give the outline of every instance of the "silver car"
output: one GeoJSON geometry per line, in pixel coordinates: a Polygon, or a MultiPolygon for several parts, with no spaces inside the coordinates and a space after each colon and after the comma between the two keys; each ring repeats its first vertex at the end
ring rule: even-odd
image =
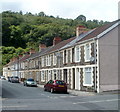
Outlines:
{"type": "Polygon", "coordinates": [[[33,86],[37,87],[37,82],[33,80],[35,79],[30,78],[26,80],[25,80],[23,84],[25,85],[23,86],[33,86]]]}

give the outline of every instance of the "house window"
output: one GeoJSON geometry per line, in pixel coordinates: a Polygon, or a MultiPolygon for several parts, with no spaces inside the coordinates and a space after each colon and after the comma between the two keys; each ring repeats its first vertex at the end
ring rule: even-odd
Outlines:
{"type": "Polygon", "coordinates": [[[51,55],[49,55],[49,66],[51,66],[51,55]]]}
{"type": "Polygon", "coordinates": [[[68,63],[68,50],[66,50],[66,63],[68,63]]]}
{"type": "Polygon", "coordinates": [[[45,75],[43,70],[41,73],[41,81],[45,81],[45,75]]]}
{"type": "Polygon", "coordinates": [[[55,54],[53,54],[53,65],[56,65],[57,61],[57,58],[55,54]]]}
{"type": "Polygon", "coordinates": [[[70,49],[70,55],[69,53],[70,57],[70,61],[72,64],[72,49],[70,49]]]}
{"type": "Polygon", "coordinates": [[[49,56],[50,55],[46,56],[46,66],[49,66],[49,56]]]}
{"type": "Polygon", "coordinates": [[[66,50],[64,50],[64,60],[63,58],[64,61],[64,65],[66,62],[66,50]]]}
{"type": "Polygon", "coordinates": [[[91,50],[90,51],[91,47],[90,44],[86,44],[85,47],[85,61],[90,61],[91,53],[90,54],[91,50]]]}
{"type": "Polygon", "coordinates": [[[72,48],[72,61],[73,63],[75,58],[74,55],[75,55],[74,52],[74,48],[72,48]]]}
{"type": "Polygon", "coordinates": [[[75,62],[80,62],[80,53],[81,55],[80,51],[80,47],[78,46],[76,47],[75,48],[75,62]]]}
{"type": "Polygon", "coordinates": [[[83,83],[84,86],[93,86],[93,75],[92,68],[90,67],[88,67],[84,69],[83,83]]]}
{"type": "Polygon", "coordinates": [[[42,61],[41,66],[44,67],[44,57],[42,57],[42,61]]]}

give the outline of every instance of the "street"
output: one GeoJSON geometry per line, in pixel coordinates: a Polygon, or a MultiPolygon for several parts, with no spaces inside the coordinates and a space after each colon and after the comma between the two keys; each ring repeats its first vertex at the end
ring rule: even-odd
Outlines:
{"type": "Polygon", "coordinates": [[[2,83],[2,99],[1,98],[2,102],[2,110],[118,110],[118,102],[120,99],[118,99],[118,94],[107,94],[85,95],[79,96],[70,94],[58,93],[54,93],[46,92],[42,89],[44,88],[36,87],[26,87],[22,85],[24,84],[18,83],[11,83],[5,80],[3,80],[2,83]]]}

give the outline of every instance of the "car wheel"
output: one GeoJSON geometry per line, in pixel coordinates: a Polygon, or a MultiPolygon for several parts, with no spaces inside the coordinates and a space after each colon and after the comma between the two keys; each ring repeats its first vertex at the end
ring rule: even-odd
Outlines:
{"type": "Polygon", "coordinates": [[[69,93],[66,91],[68,90],[64,91],[65,94],[69,93]]]}
{"type": "Polygon", "coordinates": [[[50,90],[51,93],[54,93],[54,91],[52,87],[50,90]]]}
{"type": "Polygon", "coordinates": [[[44,87],[44,91],[48,91],[45,89],[44,87]]]}

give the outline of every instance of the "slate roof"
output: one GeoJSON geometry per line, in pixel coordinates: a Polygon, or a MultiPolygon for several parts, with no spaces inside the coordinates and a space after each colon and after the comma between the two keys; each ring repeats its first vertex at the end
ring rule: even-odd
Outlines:
{"type": "Polygon", "coordinates": [[[73,46],[77,43],[90,39],[95,37],[110,27],[119,21],[120,21],[120,20],[115,20],[117,21],[114,21],[100,27],[98,27],[87,32],[82,34],[78,37],[73,37],[66,40],[62,41],[54,46],[51,46],[46,48],[40,52],[38,52],[34,54],[33,54],[27,59],[33,59],[33,58],[41,56],[47,54],[57,51],[67,48],[73,46]]]}
{"type": "Polygon", "coordinates": [[[83,38],[79,41],[78,42],[90,39],[95,37],[106,30],[107,29],[111,27],[113,25],[119,21],[120,21],[120,19],[115,21],[114,21],[102,26],[97,28],[92,32],[89,34],[84,38],[83,38]]]}
{"type": "Polygon", "coordinates": [[[81,34],[81,35],[77,37],[73,40],[61,48],[60,50],[73,46],[79,41],[82,39],[95,30],[94,28],[93,30],[91,30],[87,32],[81,34]]]}
{"type": "Polygon", "coordinates": [[[54,52],[61,48],[76,38],[77,37],[74,37],[70,38],[66,40],[62,41],[59,43],[53,46],[48,47],[43,50],[40,52],[38,52],[29,57],[29,59],[33,59],[33,58],[41,56],[47,54],[52,53],[54,50],[54,52]]]}
{"type": "Polygon", "coordinates": [[[19,61],[19,62],[23,62],[24,61],[30,57],[30,55],[26,55],[22,57],[19,61]]]}
{"type": "Polygon", "coordinates": [[[83,41],[91,39],[96,37],[103,32],[112,26],[119,21],[120,21],[120,19],[118,20],[117,20],[107,24],[100,27],[98,27],[94,29],[82,34],[78,37],[77,37],[72,41],[66,45],[61,48],[62,49],[63,49],[73,46],[78,43],[83,41]]]}
{"type": "MultiPolygon", "coordinates": [[[[73,46],[77,43],[90,39],[94,38],[95,37],[110,27],[119,21],[120,21],[120,19],[115,21],[114,21],[100,27],[98,27],[87,32],[82,34],[78,37],[73,37],[66,40],[62,41],[59,43],[53,46],[48,47],[43,50],[39,52],[37,52],[31,55],[27,55],[23,57],[19,60],[21,63],[21,61],[25,61],[27,59],[33,59],[40,56],[51,53],[57,51],[67,48],[73,46]]],[[[17,63],[17,60],[14,62],[7,63],[9,64],[7,65],[15,63],[16,61],[17,63]]]]}

